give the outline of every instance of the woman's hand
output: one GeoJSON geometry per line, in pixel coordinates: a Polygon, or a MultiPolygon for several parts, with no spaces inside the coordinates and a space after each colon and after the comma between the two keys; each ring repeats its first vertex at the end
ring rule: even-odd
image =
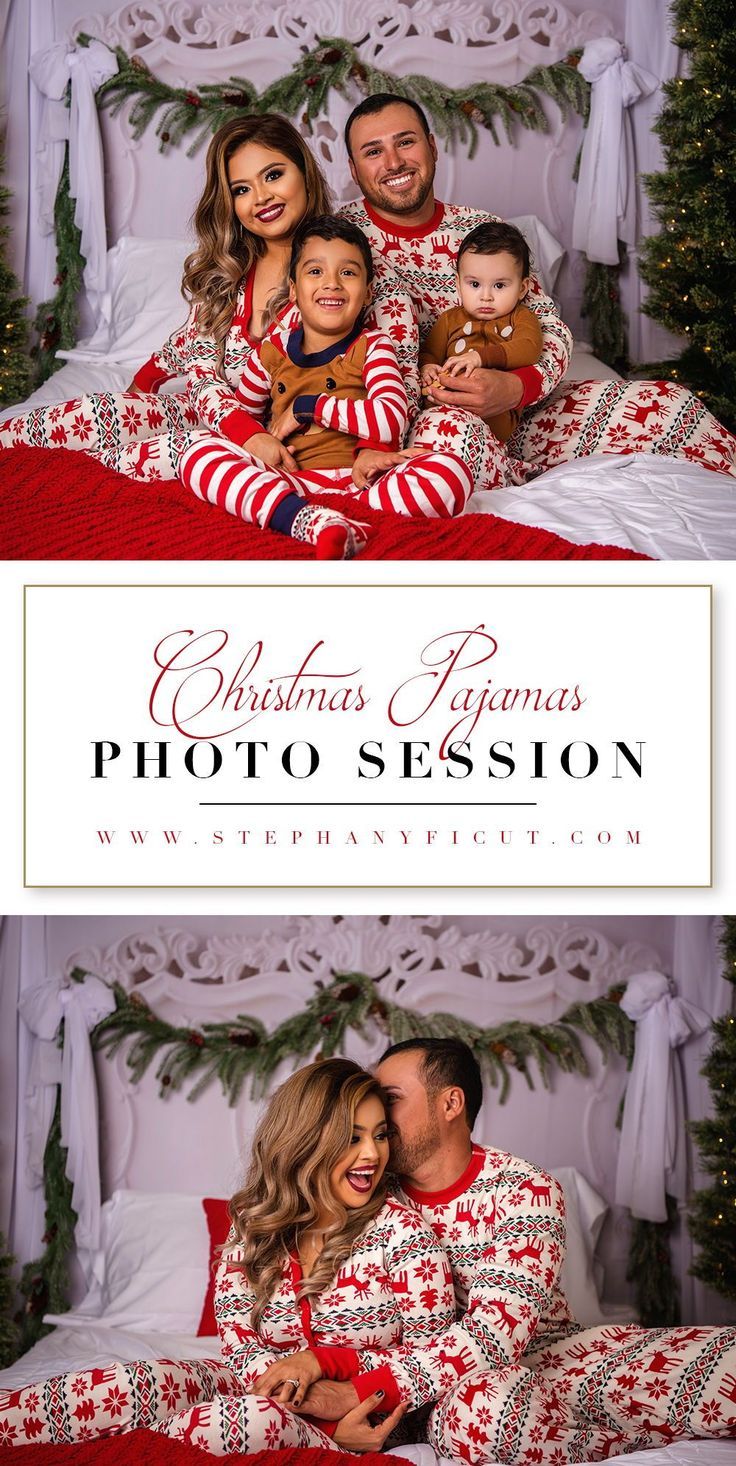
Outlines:
{"type": "Polygon", "coordinates": [[[438,405],[447,407],[456,406],[487,419],[509,409],[517,407],[523,394],[523,385],[520,377],[512,371],[484,368],[476,371],[467,379],[450,378],[446,381],[433,383],[429,390],[430,399],[438,405]]]}
{"type": "Polygon", "coordinates": [[[269,432],[263,432],[252,435],[243,446],[264,464],[275,468],[282,467],[290,472],[297,472],[297,463],[293,456],[280,440],[269,432]]]}
{"type": "Polygon", "coordinates": [[[307,1389],[322,1377],[322,1371],[315,1355],[309,1350],[302,1350],[276,1361],[254,1382],[249,1393],[261,1396],[267,1396],[277,1399],[283,1404],[296,1406],[300,1404],[307,1389]]]}
{"type": "Polygon", "coordinates": [[[372,1451],[381,1451],[385,1442],[406,1411],[407,1406],[403,1403],[377,1425],[371,1426],[368,1418],[372,1412],[380,1409],[383,1392],[377,1392],[369,1397],[345,1415],[339,1423],[332,1438],[335,1444],[349,1451],[361,1453],[372,1451]]]}
{"type": "Polygon", "coordinates": [[[275,420],[271,425],[271,431],[273,436],[282,442],[295,432],[303,430],[303,424],[299,423],[295,416],[292,408],[290,407],[275,420]]]}
{"type": "Polygon", "coordinates": [[[466,352],[448,359],[442,368],[442,375],[453,377],[470,374],[474,369],[482,367],[483,363],[479,352],[473,348],[466,352]]]}

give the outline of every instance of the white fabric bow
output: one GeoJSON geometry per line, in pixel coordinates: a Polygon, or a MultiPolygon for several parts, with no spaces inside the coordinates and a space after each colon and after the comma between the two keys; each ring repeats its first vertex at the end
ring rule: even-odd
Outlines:
{"type": "Polygon", "coordinates": [[[573,221],[572,242],[574,247],[583,251],[589,260],[610,265],[618,264],[618,238],[631,245],[636,241],[635,159],[631,123],[626,111],[636,100],[653,92],[659,85],[659,79],[652,73],[624,59],[623,45],[613,38],[599,38],[586,44],[578,70],[592,85],[590,115],[583,142],[573,221]]]}
{"type": "Polygon", "coordinates": [[[711,1020],[703,1010],[671,993],[669,979],[660,972],[644,972],[630,979],[620,1006],[636,1024],[635,1056],[626,1091],[615,1190],[616,1202],[629,1208],[635,1217],[657,1222],[666,1220],[666,1192],[681,1201],[687,1197],[687,1159],[684,1096],[679,1057],[675,1050],[693,1036],[706,1031],[711,1020]]]}
{"type": "Polygon", "coordinates": [[[95,94],[98,87],[116,73],[118,65],[114,52],[100,42],[94,40],[86,47],[69,48],[61,42],[36,53],[31,58],[29,71],[34,84],[48,101],[45,109],[38,163],[41,193],[41,220],[50,231],[53,226],[54,201],[63,162],[63,141],[69,139],[70,194],[75,200],[74,220],[81,232],[81,251],[85,259],[84,279],[88,297],[97,319],[102,296],[106,288],[106,265],[107,247],[104,190],[104,163],[95,94]],[[71,77],[71,103],[68,110],[63,101],[67,84],[71,77]]]}
{"type": "Polygon", "coordinates": [[[47,1104],[52,1091],[44,1088],[61,1083],[61,1140],[67,1151],[66,1174],[73,1184],[72,1203],[77,1216],[75,1237],[82,1267],[89,1282],[93,1255],[99,1244],[101,1194],[100,1185],[97,1088],[89,1032],[116,1007],[112,990],[98,978],[88,975],[82,983],[54,980],[27,990],[18,1003],[21,1016],[37,1040],[31,1068],[29,1163],[36,1174],[41,1167],[53,1105],[47,1104]],[[62,1018],[65,1026],[63,1052],[57,1048],[56,1034],[62,1018]]]}

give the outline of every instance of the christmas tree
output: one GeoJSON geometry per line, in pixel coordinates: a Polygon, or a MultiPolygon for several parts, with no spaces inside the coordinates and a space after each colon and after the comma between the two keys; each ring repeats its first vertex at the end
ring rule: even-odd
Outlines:
{"type": "MultiPolygon", "coordinates": [[[[19,284],[5,257],[5,241],[8,235],[7,227],[0,224],[0,407],[22,400],[28,393],[31,376],[31,366],[27,350],[28,326],[24,314],[24,308],[27,302],[19,293],[19,284]]],[[[0,184],[0,219],[8,214],[9,190],[0,184]]],[[[0,174],[4,168],[4,160],[0,155],[0,174]]]]}
{"type": "MultiPolygon", "coordinates": [[[[713,1178],[712,1184],[694,1195],[689,1222],[691,1233],[701,1249],[692,1269],[692,1273],[726,1298],[736,1298],[736,1019],[731,1012],[713,1023],[713,1044],[702,1071],[709,1081],[713,1096],[714,1118],[692,1123],[691,1128],[699,1148],[701,1164],[713,1178]]],[[[724,977],[736,986],[736,917],[727,917],[722,942],[725,958],[724,977]]]]}
{"type": "Polygon", "coordinates": [[[671,331],[685,337],[683,354],[673,362],[657,365],[662,375],[675,378],[694,390],[718,418],[732,428],[736,427],[736,216],[733,204],[733,183],[736,160],[736,37],[731,0],[672,0],[673,41],[689,55],[689,76],[665,83],[665,106],[655,126],[664,146],[666,165],[663,172],[646,176],[644,180],[662,226],[660,234],[643,242],[640,270],[651,290],[644,311],[671,331]]]}

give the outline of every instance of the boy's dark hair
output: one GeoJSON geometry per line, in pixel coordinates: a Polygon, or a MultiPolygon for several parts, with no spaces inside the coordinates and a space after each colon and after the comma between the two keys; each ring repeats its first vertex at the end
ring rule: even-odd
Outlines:
{"type": "Polygon", "coordinates": [[[341,240],[358,248],[364,261],[368,283],[371,283],[373,276],[373,262],[369,243],[365,235],[359,227],[346,218],[334,215],[319,215],[302,221],[295,231],[292,242],[289,270],[289,280],[295,279],[296,269],[307,239],[314,237],[326,241],[341,240]]]}
{"type": "Polygon", "coordinates": [[[374,94],[365,98],[351,112],[345,124],[344,131],[344,140],[348,156],[353,157],[350,145],[350,133],[353,123],[361,117],[376,114],[395,104],[401,104],[409,107],[414,111],[420,122],[426,136],[430,137],[430,128],[427,117],[419,104],[407,97],[386,92],[374,94]]]}
{"type": "Polygon", "coordinates": [[[512,225],[499,220],[480,224],[466,235],[459,249],[456,262],[458,269],[463,254],[469,251],[489,256],[506,250],[521,268],[522,278],[528,277],[531,269],[529,247],[522,233],[512,225]]]}
{"type": "Polygon", "coordinates": [[[386,1049],[380,1058],[379,1063],[395,1054],[415,1050],[423,1055],[421,1069],[427,1090],[431,1094],[450,1086],[458,1087],[463,1091],[469,1125],[472,1130],[482,1103],[482,1080],[480,1067],[470,1047],[463,1041],[457,1038],[416,1037],[395,1044],[386,1049]]]}

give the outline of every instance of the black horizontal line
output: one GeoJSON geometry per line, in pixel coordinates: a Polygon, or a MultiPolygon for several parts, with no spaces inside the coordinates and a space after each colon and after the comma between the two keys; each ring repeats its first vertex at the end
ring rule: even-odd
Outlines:
{"type": "Polygon", "coordinates": [[[419,804],[395,801],[373,801],[369,804],[347,801],[290,801],[286,802],[268,801],[199,801],[200,807],[286,808],[328,807],[370,809],[384,807],[410,808],[416,810],[427,808],[442,808],[459,812],[466,808],[509,807],[537,807],[537,801],[464,802],[457,806],[442,802],[423,802],[419,804]]]}

